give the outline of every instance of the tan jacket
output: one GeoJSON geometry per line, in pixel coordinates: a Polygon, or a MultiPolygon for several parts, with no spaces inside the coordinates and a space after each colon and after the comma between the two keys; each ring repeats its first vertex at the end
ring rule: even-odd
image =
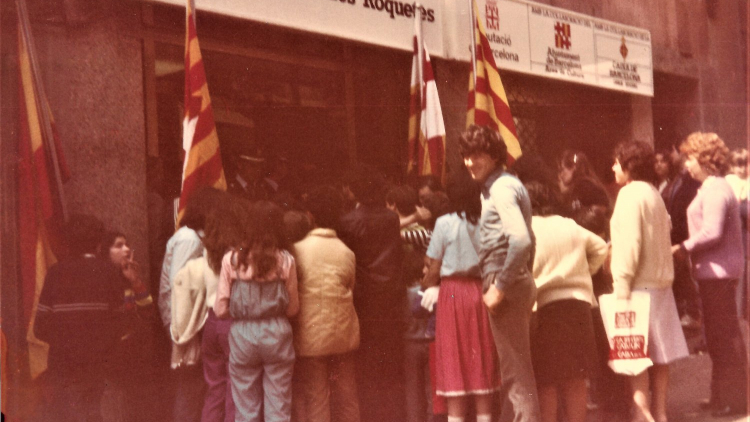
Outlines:
{"type": "Polygon", "coordinates": [[[171,367],[175,368],[182,365],[192,365],[197,363],[200,357],[201,341],[200,333],[208,316],[207,285],[216,286],[218,277],[211,269],[204,253],[202,257],[190,260],[175,276],[172,293],[171,320],[170,331],[173,343],[171,358],[171,367]]]}
{"type": "Polygon", "coordinates": [[[349,352],[359,348],[359,323],[353,303],[353,289],[355,281],[355,257],[353,252],[341,241],[336,237],[335,231],[330,229],[315,228],[304,239],[296,243],[293,248],[297,264],[300,310],[294,325],[294,344],[298,356],[323,356],[349,352]]]}

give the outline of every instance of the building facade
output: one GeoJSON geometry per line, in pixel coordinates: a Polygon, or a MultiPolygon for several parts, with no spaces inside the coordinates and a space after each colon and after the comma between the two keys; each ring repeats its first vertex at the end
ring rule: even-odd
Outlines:
{"type": "MultiPolygon", "coordinates": [[[[43,79],[73,177],[63,187],[70,211],[93,214],[129,236],[138,260],[156,269],[153,218],[148,215],[155,201],[167,202],[179,193],[182,107],[184,79],[185,10],[180,1],[27,0],[43,79]]],[[[348,166],[361,162],[375,165],[397,180],[405,170],[411,60],[410,49],[383,45],[376,40],[393,36],[390,28],[352,37],[339,30],[312,29],[274,18],[272,23],[227,10],[217,11],[197,0],[197,25],[227,176],[232,177],[237,154],[284,155],[292,167],[342,176],[348,166]]],[[[692,130],[715,131],[733,148],[747,144],[747,7],[744,1],[635,0],[630,2],[582,0],[546,0],[544,5],[649,31],[653,70],[653,96],[634,94],[500,69],[524,151],[539,153],[551,163],[566,148],[580,149],[589,155],[602,178],[609,177],[612,153],[617,142],[633,139],[647,140],[659,148],[676,144],[692,130]]],[[[0,148],[3,233],[0,258],[3,328],[15,353],[22,353],[25,329],[19,322],[20,284],[18,273],[16,184],[18,117],[18,90],[15,6],[5,1],[0,8],[1,79],[0,148]]],[[[443,25],[439,53],[432,56],[446,126],[448,168],[461,166],[456,139],[464,127],[470,63],[447,52],[469,48],[450,41],[459,24],[443,25]]],[[[434,0],[438,7],[428,33],[442,22],[467,20],[466,9],[452,0],[434,0]]],[[[377,7],[384,1],[316,0],[321,3],[342,3],[336,7],[377,7]]],[[[309,15],[309,19],[328,19],[332,29],[338,16],[309,15]]],[[[387,10],[371,15],[380,20],[387,10]]]]}

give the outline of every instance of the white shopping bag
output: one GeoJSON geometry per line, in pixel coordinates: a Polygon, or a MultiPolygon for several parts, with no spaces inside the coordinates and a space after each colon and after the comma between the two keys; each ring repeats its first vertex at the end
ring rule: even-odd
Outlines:
{"type": "Polygon", "coordinates": [[[648,338],[650,310],[650,295],[645,292],[631,292],[631,299],[617,299],[614,294],[600,295],[600,310],[607,335],[610,350],[608,363],[611,369],[616,373],[633,376],[638,375],[653,364],[649,357],[648,346],[648,338]]]}

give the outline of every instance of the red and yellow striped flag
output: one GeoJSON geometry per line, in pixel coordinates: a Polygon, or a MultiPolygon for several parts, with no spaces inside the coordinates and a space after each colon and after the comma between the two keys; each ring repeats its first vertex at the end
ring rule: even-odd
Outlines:
{"type": "Polygon", "coordinates": [[[19,53],[19,168],[18,178],[19,214],[19,247],[22,287],[22,309],[24,321],[28,323],[26,337],[28,342],[30,376],[34,378],[46,370],[48,345],[35,337],[33,328],[37,307],[47,271],[56,261],[51,245],[59,242],[59,230],[63,221],[62,199],[53,160],[59,167],[59,174],[62,180],[69,178],[69,172],[62,152],[62,148],[55,132],[51,111],[40,87],[36,86],[30,50],[31,41],[27,37],[25,20],[19,15],[18,49],[19,53]]]}
{"type": "Polygon", "coordinates": [[[421,15],[417,13],[414,20],[415,24],[414,47],[411,82],[410,101],[409,136],[408,142],[409,150],[407,173],[415,172],[419,175],[433,175],[439,177],[444,184],[446,171],[445,158],[445,130],[442,112],[430,57],[423,39],[421,31],[421,15]]]}
{"type": "Polygon", "coordinates": [[[522,153],[515,126],[506,94],[494,60],[493,54],[478,12],[476,2],[472,1],[474,12],[474,24],[472,29],[475,37],[475,45],[476,79],[473,70],[470,76],[467,117],[467,127],[472,124],[487,126],[496,130],[501,134],[506,144],[508,152],[508,165],[512,164],[522,153]]]}
{"type": "Polygon", "coordinates": [[[223,170],[218,136],[216,130],[212,107],[196,29],[194,5],[193,0],[188,0],[186,7],[185,85],[185,90],[183,130],[183,147],[185,155],[183,167],[182,186],[178,210],[178,223],[184,213],[185,207],[191,195],[201,188],[206,187],[212,187],[222,190],[226,190],[226,182],[223,170]]]}

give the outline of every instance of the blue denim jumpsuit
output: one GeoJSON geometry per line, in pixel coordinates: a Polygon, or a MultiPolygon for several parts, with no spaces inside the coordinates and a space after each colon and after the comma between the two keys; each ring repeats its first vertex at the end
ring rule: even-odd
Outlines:
{"type": "Polygon", "coordinates": [[[232,284],[229,309],[233,321],[229,336],[230,349],[229,370],[233,397],[236,407],[236,422],[288,422],[291,418],[291,387],[294,362],[295,358],[292,335],[292,329],[286,314],[289,298],[283,279],[279,278],[269,281],[263,281],[234,279],[232,284]]]}

